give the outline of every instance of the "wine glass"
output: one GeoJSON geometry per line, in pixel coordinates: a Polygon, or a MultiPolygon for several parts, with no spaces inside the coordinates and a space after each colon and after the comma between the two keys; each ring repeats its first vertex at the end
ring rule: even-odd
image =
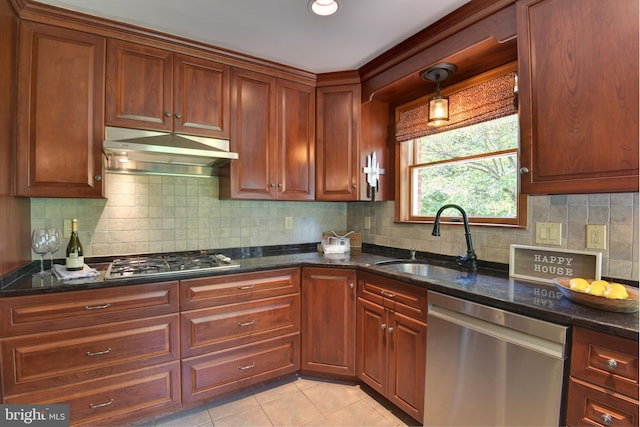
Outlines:
{"type": "Polygon", "coordinates": [[[49,252],[50,248],[49,243],[49,237],[47,229],[35,229],[32,233],[31,242],[31,246],[34,251],[41,256],[40,265],[40,271],[33,275],[42,276],[48,274],[44,269],[43,263],[44,259],[44,255],[49,252]]]}
{"type": "Polygon", "coordinates": [[[47,229],[49,240],[49,249],[51,260],[51,271],[53,274],[54,258],[54,253],[60,249],[60,237],[59,230],[55,228],[47,229]]]}

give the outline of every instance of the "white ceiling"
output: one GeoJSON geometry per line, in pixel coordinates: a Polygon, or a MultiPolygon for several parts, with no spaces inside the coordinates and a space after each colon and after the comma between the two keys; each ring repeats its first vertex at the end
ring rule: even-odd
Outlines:
{"type": "Polygon", "coordinates": [[[328,17],[315,16],[308,9],[308,0],[37,0],[40,2],[144,27],[206,43],[317,73],[357,69],[382,53],[460,7],[470,0],[339,0],[340,8],[336,14],[328,17]]]}

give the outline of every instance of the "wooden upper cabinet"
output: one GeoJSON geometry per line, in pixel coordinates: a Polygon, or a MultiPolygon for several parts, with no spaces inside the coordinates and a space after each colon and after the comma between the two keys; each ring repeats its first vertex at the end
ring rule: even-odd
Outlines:
{"type": "Polygon", "coordinates": [[[16,168],[15,194],[19,196],[40,197],[102,197],[104,189],[102,177],[102,157],[104,85],[104,64],[105,38],[95,35],[22,20],[20,25],[16,168]]]}
{"type": "Polygon", "coordinates": [[[169,131],[212,137],[229,138],[229,115],[230,109],[229,84],[230,66],[203,59],[174,53],[161,49],[118,40],[109,40],[107,58],[106,99],[106,125],[169,131]]]}
{"type": "Polygon", "coordinates": [[[359,126],[360,104],[360,84],[346,84],[333,86],[319,87],[317,91],[317,132],[316,195],[316,200],[343,201],[359,200],[359,126]]]}
{"type": "Polygon", "coordinates": [[[228,178],[221,180],[221,197],[241,199],[282,200],[314,200],[315,158],[315,92],[314,87],[247,70],[232,69],[232,127],[231,150],[239,154],[239,159],[231,163],[228,178]]]}
{"type": "Polygon", "coordinates": [[[277,86],[277,164],[277,199],[282,200],[313,200],[315,195],[315,87],[285,80],[277,79],[277,86]]]}
{"type": "Polygon", "coordinates": [[[553,194],[639,191],[638,84],[639,80],[638,41],[638,1],[562,0],[526,0],[517,2],[517,16],[521,142],[521,166],[529,171],[522,171],[522,192],[530,194],[553,194]]]}

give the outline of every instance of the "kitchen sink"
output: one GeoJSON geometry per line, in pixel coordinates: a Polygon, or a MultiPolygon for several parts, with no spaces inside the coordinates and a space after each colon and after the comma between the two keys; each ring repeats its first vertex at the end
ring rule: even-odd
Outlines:
{"type": "Polygon", "coordinates": [[[428,276],[430,264],[429,263],[416,260],[395,260],[393,261],[384,261],[376,264],[376,265],[386,269],[412,274],[424,276],[428,276]]]}

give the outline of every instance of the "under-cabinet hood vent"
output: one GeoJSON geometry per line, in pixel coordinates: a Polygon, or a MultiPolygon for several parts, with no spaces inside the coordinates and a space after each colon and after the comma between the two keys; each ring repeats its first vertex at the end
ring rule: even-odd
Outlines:
{"type": "Polygon", "coordinates": [[[219,174],[221,168],[227,165],[232,160],[238,159],[238,154],[229,151],[229,141],[225,140],[155,131],[110,127],[106,127],[103,148],[108,160],[108,168],[109,172],[194,176],[215,176],[219,174]]]}

